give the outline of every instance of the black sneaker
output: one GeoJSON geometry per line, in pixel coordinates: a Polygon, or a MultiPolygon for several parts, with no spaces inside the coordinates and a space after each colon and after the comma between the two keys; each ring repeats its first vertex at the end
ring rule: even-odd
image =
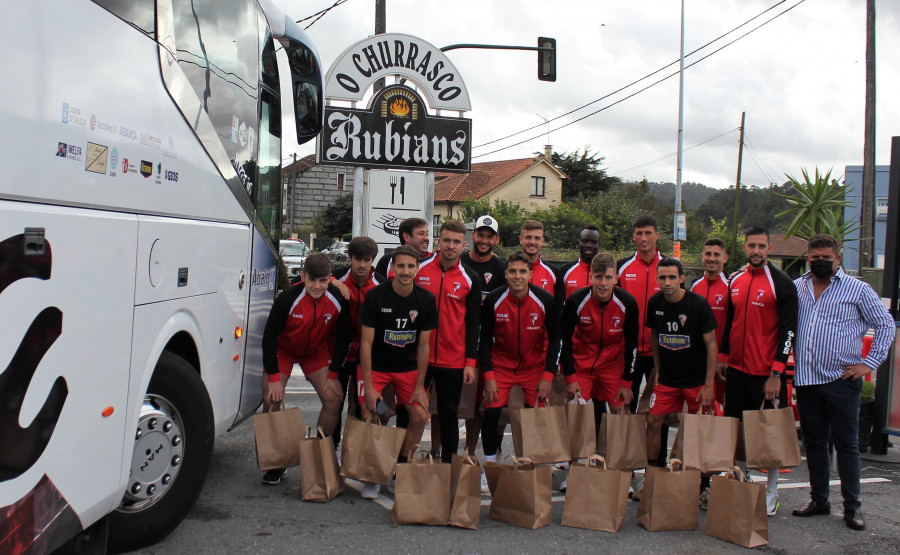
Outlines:
{"type": "Polygon", "coordinates": [[[273,469],[265,472],[263,476],[262,482],[267,485],[278,485],[286,474],[286,469],[273,469]]]}

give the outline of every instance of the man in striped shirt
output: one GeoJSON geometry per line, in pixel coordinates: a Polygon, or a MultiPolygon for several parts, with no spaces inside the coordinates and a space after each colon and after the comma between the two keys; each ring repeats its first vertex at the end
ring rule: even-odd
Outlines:
{"type": "Polygon", "coordinates": [[[836,449],[846,525],[855,530],[864,530],[865,523],[860,512],[860,459],[858,447],[859,408],[862,379],[885,360],[895,335],[895,323],[871,286],[844,273],[840,266],[841,256],[836,240],[831,235],[819,234],[809,238],[807,259],[810,271],[795,281],[799,299],[799,312],[795,354],[795,374],[794,381],[801,427],[806,446],[812,498],[802,507],[793,511],[793,515],[802,517],[830,514],[828,441],[830,436],[836,449]],[[861,355],[862,340],[869,328],[874,328],[875,334],[870,353],[863,359],[861,355]]]}

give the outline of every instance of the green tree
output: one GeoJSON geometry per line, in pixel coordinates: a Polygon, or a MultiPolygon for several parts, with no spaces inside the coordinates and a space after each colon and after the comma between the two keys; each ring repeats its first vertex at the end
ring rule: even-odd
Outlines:
{"type": "Polygon", "coordinates": [[[337,237],[342,237],[347,233],[352,232],[353,212],[353,194],[349,193],[339,197],[333,204],[321,210],[313,220],[313,227],[317,236],[330,238],[337,237]]]}
{"type": "Polygon", "coordinates": [[[805,240],[818,233],[826,233],[831,235],[841,243],[848,233],[860,229],[852,222],[843,222],[843,209],[850,204],[844,199],[847,189],[839,184],[837,180],[831,178],[831,170],[822,175],[816,167],[813,178],[802,168],[803,182],[787,174],[794,195],[778,194],[788,202],[790,207],[776,216],[778,218],[792,218],[785,231],[785,237],[795,236],[805,240]]]}
{"type": "Polygon", "coordinates": [[[582,152],[577,151],[570,153],[559,154],[554,152],[552,156],[553,164],[566,174],[568,178],[563,181],[562,198],[564,202],[589,198],[600,193],[608,191],[610,187],[621,182],[620,178],[607,176],[606,171],[599,167],[604,158],[590,152],[590,147],[586,146],[582,152]]]}

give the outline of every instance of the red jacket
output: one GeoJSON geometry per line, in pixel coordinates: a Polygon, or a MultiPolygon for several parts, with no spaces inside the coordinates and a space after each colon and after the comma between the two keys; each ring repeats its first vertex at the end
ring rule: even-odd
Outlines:
{"type": "Polygon", "coordinates": [[[529,285],[529,294],[520,300],[510,295],[508,286],[497,289],[488,294],[482,306],[481,340],[479,346],[479,355],[484,380],[494,380],[494,370],[509,373],[526,373],[543,371],[543,379],[551,381],[557,369],[560,342],[559,315],[554,299],[548,292],[534,285],[529,285]]]}
{"type": "Polygon", "coordinates": [[[591,269],[590,264],[580,259],[566,267],[561,268],[555,296],[560,302],[564,302],[578,289],[591,286],[591,269]]]}
{"type": "Polygon", "coordinates": [[[554,296],[557,280],[556,271],[539,257],[537,261],[532,264],[532,277],[529,283],[539,287],[545,290],[554,296]]]}
{"type": "Polygon", "coordinates": [[[760,269],[750,268],[741,272],[732,278],[730,285],[729,305],[718,362],[727,362],[729,366],[751,375],[766,376],[773,370],[783,372],[791,350],[796,331],[798,308],[798,298],[796,288],[790,278],[769,262],[760,269]]]}
{"type": "Polygon", "coordinates": [[[715,331],[717,345],[721,346],[727,316],[729,292],[727,278],[724,273],[720,272],[718,276],[712,280],[708,279],[705,274],[691,285],[690,290],[706,299],[712,310],[717,323],[717,327],[715,331]]]}
{"type": "Polygon", "coordinates": [[[636,252],[633,256],[618,263],[618,286],[632,295],[637,302],[640,314],[640,324],[638,350],[638,356],[652,356],[650,341],[650,330],[643,325],[646,321],[646,313],[648,301],[652,295],[659,291],[659,286],[657,282],[657,264],[663,257],[657,248],[656,255],[648,265],[636,252]]]}
{"type": "Polygon", "coordinates": [[[481,302],[481,286],[477,274],[458,260],[454,265],[445,271],[442,266],[440,254],[436,254],[420,265],[414,283],[426,289],[435,295],[439,322],[431,335],[430,344],[429,364],[440,367],[461,369],[466,366],[474,366],[478,355],[479,313],[481,302]],[[464,341],[460,341],[460,332],[463,332],[464,341]]]}
{"type": "Polygon", "coordinates": [[[611,299],[604,304],[595,299],[589,286],[577,291],[566,301],[562,317],[562,346],[561,361],[567,383],[575,383],[576,372],[593,375],[605,375],[621,379],[619,387],[631,388],[631,383],[640,325],[638,305],[632,296],[620,288],[615,288],[611,299]]]}
{"type": "Polygon", "coordinates": [[[333,375],[345,361],[350,342],[350,320],[348,303],[334,286],[330,285],[324,295],[317,300],[308,295],[302,282],[283,291],[274,302],[265,326],[262,340],[264,368],[271,382],[280,380],[276,353],[281,352],[295,360],[312,358],[327,363],[330,358],[329,375],[333,375]]]}
{"type": "MultiPolygon", "coordinates": [[[[354,362],[358,361],[358,354],[361,335],[361,328],[358,320],[361,307],[367,293],[374,287],[386,281],[382,276],[371,270],[369,278],[361,287],[357,285],[350,268],[335,269],[334,278],[347,286],[350,293],[350,297],[349,301],[352,331],[352,341],[347,358],[347,362],[354,362]]],[[[335,374],[334,378],[338,378],[335,374]]]]}

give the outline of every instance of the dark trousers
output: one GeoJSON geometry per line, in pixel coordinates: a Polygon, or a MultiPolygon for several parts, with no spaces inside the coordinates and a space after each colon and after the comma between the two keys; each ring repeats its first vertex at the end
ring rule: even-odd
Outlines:
{"type": "MultiPolygon", "coordinates": [[[[725,402],[723,411],[724,416],[736,418],[742,421],[744,411],[752,411],[759,410],[764,407],[773,408],[773,403],[765,400],[765,384],[770,376],[755,376],[728,366],[726,373],[726,381],[725,402]]],[[[779,408],[787,408],[786,376],[782,373],[779,397],[779,408]]]]}
{"type": "Polygon", "coordinates": [[[459,440],[458,410],[460,401],[463,382],[463,370],[458,368],[446,368],[429,365],[425,381],[426,390],[433,383],[436,392],[437,404],[437,415],[440,428],[441,446],[441,460],[449,464],[452,460],[452,455],[457,453],[459,440]]]}
{"type": "Polygon", "coordinates": [[[830,461],[828,449],[829,437],[833,440],[837,456],[838,472],[841,482],[844,510],[860,510],[860,458],[858,446],[859,413],[862,378],[853,380],[839,379],[826,384],[796,387],[797,404],[803,438],[806,448],[812,500],[823,504],[829,497],[830,461]]]}
{"type": "Polygon", "coordinates": [[[499,407],[488,408],[486,407],[484,411],[482,431],[482,444],[484,455],[489,456],[497,454],[497,450],[503,438],[495,432],[498,428],[503,408],[499,407]],[[484,433],[489,430],[493,433],[484,433]]]}
{"type": "MultiPolygon", "coordinates": [[[[353,361],[344,363],[339,372],[339,380],[344,397],[348,407],[348,417],[353,416],[358,419],[362,417],[358,402],[356,377],[357,375],[357,362],[353,361]]],[[[339,448],[341,437],[343,405],[341,411],[339,411],[336,425],[332,437],[336,448],[339,448]]]]}
{"type": "MultiPolygon", "coordinates": [[[[635,415],[640,399],[639,395],[642,380],[646,379],[648,382],[653,369],[653,356],[640,356],[635,357],[632,385],[633,398],[629,406],[631,413],[635,415]]],[[[659,454],[657,458],[657,465],[661,467],[665,467],[668,453],[668,440],[669,426],[663,422],[661,429],[661,436],[659,454]]]]}

